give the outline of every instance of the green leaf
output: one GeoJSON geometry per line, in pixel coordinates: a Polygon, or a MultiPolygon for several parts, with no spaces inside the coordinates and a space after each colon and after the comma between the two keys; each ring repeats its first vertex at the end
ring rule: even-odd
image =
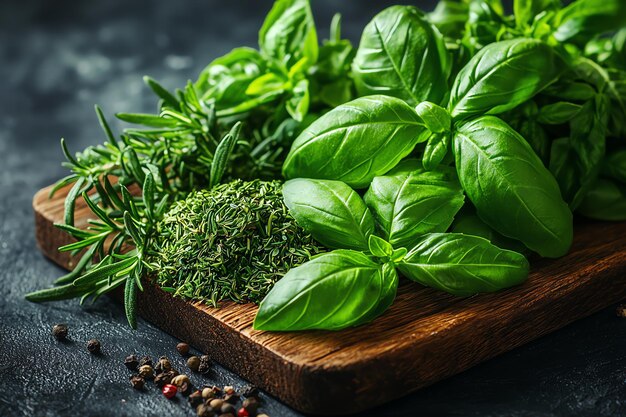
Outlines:
{"type": "Polygon", "coordinates": [[[537,15],[545,11],[560,9],[560,0],[514,0],[514,10],[515,20],[518,28],[522,28],[531,24],[537,15]]]}
{"type": "Polygon", "coordinates": [[[582,106],[577,104],[563,101],[544,106],[539,110],[538,121],[543,124],[556,125],[563,124],[571,120],[578,115],[582,108],[582,106]]]}
{"type": "Polygon", "coordinates": [[[449,231],[453,233],[469,235],[481,237],[488,240],[494,245],[500,248],[510,250],[524,254],[530,251],[521,242],[504,236],[497,232],[480,219],[477,215],[474,208],[464,208],[457,215],[449,231]]]}
{"type": "Polygon", "coordinates": [[[88,184],[86,187],[87,180],[83,177],[79,177],[70,190],[67,195],[64,201],[64,220],[65,224],[72,226],[74,225],[74,215],[76,199],[77,199],[79,195],[88,190],[88,184]]]}
{"type": "Polygon", "coordinates": [[[576,209],[599,175],[606,150],[607,102],[606,97],[597,96],[597,99],[587,102],[570,124],[570,137],[559,139],[552,142],[551,158],[549,166],[551,171],[558,181],[563,197],[569,204],[572,210],[576,209]]]}
{"type": "Polygon", "coordinates": [[[434,10],[428,16],[428,20],[436,26],[437,28],[444,36],[452,38],[462,38],[466,23],[469,19],[469,8],[467,2],[460,2],[457,0],[439,0],[434,10]]]}
{"type": "Polygon", "coordinates": [[[137,287],[135,281],[133,277],[126,278],[124,297],[124,303],[127,320],[131,328],[136,329],[137,327],[136,311],[137,295],[137,287]]]}
{"type": "Polygon", "coordinates": [[[429,171],[435,170],[438,166],[445,158],[447,156],[450,145],[450,134],[441,134],[433,133],[429,138],[426,145],[422,159],[423,168],[429,171]]]}
{"type": "Polygon", "coordinates": [[[626,184],[626,150],[622,149],[611,153],[607,156],[603,164],[603,169],[602,173],[607,176],[620,182],[626,184]]]}
{"type": "Polygon", "coordinates": [[[413,109],[401,100],[386,96],[368,96],[342,105],[325,114],[310,125],[295,140],[283,166],[283,175],[288,179],[301,177],[340,180],[355,188],[366,188],[375,176],[384,174],[396,165],[401,159],[412,151],[416,144],[427,139],[421,135],[425,131],[421,121],[413,109]]]}
{"type": "Polygon", "coordinates": [[[220,183],[225,171],[228,166],[229,161],[236,144],[239,139],[242,125],[241,122],[237,122],[220,142],[217,148],[211,165],[209,189],[220,183]]]}
{"type": "Polygon", "coordinates": [[[626,25],[626,3],[622,0],[578,0],[561,9],[558,14],[556,20],[557,29],[553,36],[560,42],[570,41],[577,36],[586,41],[595,35],[610,32],[626,25]]]}
{"type": "Polygon", "coordinates": [[[386,239],[393,247],[411,247],[420,236],[427,233],[446,231],[452,223],[455,215],[464,204],[464,195],[454,170],[447,167],[442,167],[435,171],[418,170],[407,175],[385,176],[375,177],[364,198],[367,205],[373,214],[382,237],[386,239]]]}
{"type": "Polygon", "coordinates": [[[302,79],[291,89],[292,97],[286,102],[286,108],[290,116],[295,120],[299,122],[302,122],[307,114],[309,109],[310,100],[309,89],[309,83],[307,79],[302,79]]]}
{"type": "Polygon", "coordinates": [[[114,263],[108,264],[104,260],[88,272],[73,281],[73,285],[79,287],[88,285],[92,285],[100,280],[113,277],[120,272],[137,263],[137,257],[130,257],[130,258],[118,261],[114,263]]]}
{"type": "Polygon", "coordinates": [[[288,67],[303,58],[307,58],[310,65],[316,62],[318,54],[318,43],[315,25],[308,0],[276,0],[273,7],[267,16],[259,34],[259,45],[262,53],[283,63],[288,67]]]}
{"type": "Polygon", "coordinates": [[[344,250],[339,250],[323,254],[298,267],[291,269],[272,289],[261,303],[254,322],[254,328],[259,330],[287,331],[313,329],[338,330],[363,323],[365,317],[369,320],[373,318],[369,313],[378,309],[380,303],[385,299],[390,286],[387,281],[395,281],[393,274],[383,274],[383,266],[375,262],[367,256],[359,252],[344,250]]]}
{"type": "Polygon", "coordinates": [[[539,40],[520,38],[495,43],[488,45],[478,52],[458,74],[452,88],[449,107],[452,117],[456,120],[484,114],[497,114],[510,110],[529,99],[557,80],[564,68],[564,63],[551,47],[539,40]]]}
{"type": "Polygon", "coordinates": [[[234,49],[225,55],[214,60],[202,71],[195,86],[205,100],[210,99],[214,100],[218,109],[230,108],[245,102],[250,98],[246,92],[252,82],[267,71],[266,60],[258,51],[251,48],[243,47],[234,49]]]}
{"type": "Polygon", "coordinates": [[[577,212],[587,217],[594,219],[608,221],[626,221],[626,186],[622,185],[610,180],[602,178],[596,181],[579,206],[577,212]]]}
{"type": "Polygon", "coordinates": [[[95,105],[95,111],[97,115],[100,125],[104,132],[107,137],[107,138],[112,145],[117,146],[117,141],[101,109],[98,105],[95,105]]]}
{"type": "Polygon", "coordinates": [[[291,214],[302,228],[312,234],[314,238],[322,244],[330,248],[341,248],[368,251],[368,237],[373,233],[375,228],[374,219],[360,196],[346,184],[339,181],[304,179],[295,179],[285,182],[283,189],[284,202],[291,214]]]}
{"type": "Polygon", "coordinates": [[[68,284],[51,288],[28,293],[25,297],[28,301],[35,302],[57,301],[75,298],[82,295],[85,289],[77,287],[70,283],[68,284]]]}
{"type": "Polygon", "coordinates": [[[522,241],[529,248],[545,257],[560,257],[567,253],[572,242],[573,234],[572,214],[563,199],[556,181],[524,139],[504,122],[494,116],[484,116],[459,126],[454,138],[454,150],[456,166],[460,181],[466,194],[476,208],[479,216],[484,222],[505,236],[522,241]]]}
{"type": "Polygon", "coordinates": [[[398,265],[398,269],[406,277],[423,285],[444,291],[459,296],[465,296],[485,292],[493,292],[516,285],[520,284],[526,280],[529,272],[529,264],[525,257],[518,253],[498,248],[485,239],[479,237],[452,233],[437,233],[423,236],[408,253],[404,260],[398,265]]]}
{"type": "Polygon", "coordinates": [[[415,109],[418,115],[422,120],[427,128],[432,132],[437,133],[449,133],[451,130],[451,126],[452,122],[450,114],[447,110],[433,103],[425,101],[418,104],[415,109]]]}
{"type": "Polygon", "coordinates": [[[94,255],[98,248],[98,244],[94,244],[84,253],[79,261],[75,266],[73,270],[67,274],[59,278],[55,281],[55,285],[59,285],[71,283],[83,272],[89,263],[93,261],[94,255]]]}
{"type": "Polygon", "coordinates": [[[369,237],[368,243],[369,251],[372,255],[378,258],[389,258],[394,254],[394,249],[390,243],[383,239],[379,237],[372,234],[369,237]]]}
{"type": "Polygon", "coordinates": [[[173,127],[177,126],[178,122],[172,118],[168,118],[162,117],[158,115],[147,114],[131,113],[117,113],[116,117],[121,120],[129,123],[138,124],[151,127],[173,127]]]}
{"type": "Polygon", "coordinates": [[[154,208],[154,204],[155,186],[154,179],[151,173],[147,173],[145,178],[142,189],[142,198],[147,212],[151,215],[154,211],[155,207],[154,208]]]}
{"type": "Polygon", "coordinates": [[[442,36],[427,20],[424,14],[418,9],[412,6],[392,6],[379,13],[364,29],[353,65],[353,74],[359,95],[384,94],[400,98],[411,105],[415,105],[423,101],[441,102],[447,94],[447,79],[452,66],[442,36]]]}
{"type": "Polygon", "coordinates": [[[148,76],[144,76],[143,80],[147,86],[151,88],[155,93],[155,94],[163,100],[165,104],[174,109],[179,109],[180,105],[177,99],[155,80],[148,76]]]}

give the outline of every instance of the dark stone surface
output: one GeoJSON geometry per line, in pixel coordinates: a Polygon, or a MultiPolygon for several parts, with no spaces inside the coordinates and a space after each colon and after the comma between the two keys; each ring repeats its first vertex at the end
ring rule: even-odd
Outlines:
{"type": "MultiPolygon", "coordinates": [[[[49,285],[62,271],[41,256],[34,242],[31,198],[37,190],[65,174],[58,142],[63,135],[74,151],[104,140],[93,112],[93,103],[100,103],[108,115],[122,111],[150,111],[154,105],[152,97],[142,83],[141,76],[148,73],[173,88],[194,77],[210,60],[238,45],[254,45],[263,14],[270,6],[269,0],[191,1],[3,1],[0,5],[0,282],[2,293],[0,304],[0,416],[193,416],[185,401],[168,401],[150,384],[145,392],[132,391],[122,359],[129,353],[170,356],[178,367],[183,368],[182,360],[175,350],[176,340],[141,320],[138,332],[129,330],[120,307],[105,298],[81,308],[75,300],[41,305],[25,302],[24,293],[49,285]],[[59,343],[49,335],[53,324],[65,321],[70,327],[70,343],[59,343]],[[93,336],[102,341],[102,356],[89,355],[84,344],[93,336]]],[[[366,414],[372,416],[611,416],[626,415],[626,321],[615,318],[610,308],[589,318],[457,376],[366,414]]],[[[365,23],[379,9],[392,2],[315,0],[315,15],[324,32],[335,9],[344,12],[345,30],[354,40],[365,23]]],[[[194,377],[194,383],[245,385],[245,381],[218,366],[208,378],[194,377]]],[[[300,415],[273,399],[266,397],[265,410],[272,416],[295,416],[300,415]]],[[[417,2],[426,9],[430,2],[417,2]]]]}

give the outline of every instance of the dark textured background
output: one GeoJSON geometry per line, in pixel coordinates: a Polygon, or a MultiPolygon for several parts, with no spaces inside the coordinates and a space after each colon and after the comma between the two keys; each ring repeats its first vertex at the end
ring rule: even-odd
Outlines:
{"type": "MultiPolygon", "coordinates": [[[[120,307],[105,298],[92,305],[81,308],[76,301],[36,305],[23,300],[24,293],[49,285],[62,271],[42,257],[35,247],[31,198],[38,189],[65,175],[58,141],[63,135],[73,151],[103,141],[92,107],[95,102],[101,104],[106,113],[153,110],[154,100],[142,83],[141,76],[148,73],[172,89],[194,77],[212,59],[239,45],[255,45],[256,33],[270,4],[269,0],[189,1],[5,1],[0,2],[0,289],[0,416],[193,416],[185,401],[169,402],[152,387],[144,394],[130,389],[122,359],[129,353],[171,356],[182,368],[182,361],[173,348],[178,341],[142,321],[138,331],[129,330],[120,307]],[[71,326],[71,343],[59,344],[49,335],[52,323],[65,322],[71,326]],[[103,343],[104,356],[89,356],[84,347],[86,339],[97,336],[103,343]]],[[[615,318],[611,308],[553,334],[443,382],[366,414],[372,416],[626,416],[626,321],[615,318]]],[[[345,31],[353,40],[375,12],[393,1],[314,0],[315,14],[323,36],[333,11],[344,12],[345,31]]],[[[194,382],[241,385],[245,382],[226,370],[218,369],[207,379],[195,378],[194,382]]],[[[296,412],[268,397],[265,409],[272,416],[298,416],[296,412]]],[[[431,2],[416,2],[427,10],[431,2]]]]}

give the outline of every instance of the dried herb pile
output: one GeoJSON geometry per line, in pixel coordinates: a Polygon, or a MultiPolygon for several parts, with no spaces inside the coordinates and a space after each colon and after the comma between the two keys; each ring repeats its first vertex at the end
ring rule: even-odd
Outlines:
{"type": "Polygon", "coordinates": [[[281,181],[249,181],[235,180],[208,190],[196,191],[183,200],[174,204],[157,226],[154,253],[150,260],[158,284],[177,295],[204,302],[216,307],[220,300],[248,301],[259,302],[271,288],[290,268],[305,262],[311,257],[324,249],[296,223],[283,202],[281,181]]]}

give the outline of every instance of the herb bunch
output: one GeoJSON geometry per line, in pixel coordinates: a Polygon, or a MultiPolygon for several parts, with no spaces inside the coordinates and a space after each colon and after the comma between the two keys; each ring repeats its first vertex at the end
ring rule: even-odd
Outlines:
{"type": "Polygon", "coordinates": [[[237,48],[206,66],[197,80],[172,93],[149,76],[143,79],[159,100],[156,114],[118,113],[116,118],[138,126],[125,130],[119,137],[115,135],[97,105],[96,112],[107,139],[105,143],[72,155],[63,139],[61,143],[71,174],[56,183],[51,195],[63,188],[71,186],[65,200],[64,224],[56,225],[77,241],[60,249],[81,257],[74,270],[57,281],[57,287],[28,294],[27,299],[37,302],[70,298],[93,299],[125,284],[125,304],[128,321],[133,328],[136,324],[135,311],[137,288],[141,289],[141,276],[150,272],[154,264],[145,261],[155,250],[155,235],[159,221],[173,203],[184,200],[193,191],[213,188],[220,183],[235,178],[252,179],[259,178],[272,179],[279,176],[282,164],[292,141],[315,115],[354,96],[353,82],[347,75],[354,51],[349,41],[340,38],[340,17],[333,18],[331,38],[320,45],[308,0],[278,0],[268,15],[259,34],[259,49],[237,48]],[[74,226],[74,208],[78,199],[84,199],[95,217],[84,230],[74,226]]]}
{"type": "MultiPolygon", "coordinates": [[[[97,113],[109,141],[73,156],[62,143],[72,175],[60,181],[57,188],[74,184],[66,200],[65,224],[60,226],[78,240],[64,249],[83,256],[74,271],[60,280],[63,286],[29,295],[32,300],[97,296],[124,282],[130,323],[134,324],[133,306],[140,275],[152,272],[167,290],[216,305],[220,298],[257,301],[277,277],[273,271],[288,272],[261,302],[255,326],[269,330],[337,329],[368,322],[384,312],[394,299],[398,273],[422,284],[458,295],[497,290],[521,283],[528,274],[527,252],[554,258],[567,254],[573,238],[573,213],[604,220],[626,220],[626,149],[624,145],[626,106],[626,3],[621,0],[577,0],[566,6],[559,0],[514,0],[513,15],[506,14],[501,0],[442,0],[429,15],[412,6],[393,6],[382,11],[364,28],[358,49],[340,37],[340,17],[333,18],[330,38],[320,45],[308,0],[276,0],[259,33],[259,49],[238,48],[210,63],[195,82],[172,94],[149,77],[145,80],[159,98],[158,114],[118,114],[119,119],[139,125],[116,138],[98,108],[97,113]],[[282,175],[287,179],[283,194],[290,214],[306,232],[297,232],[277,254],[288,261],[275,271],[276,260],[263,251],[217,272],[225,263],[221,255],[249,249],[233,234],[223,238],[232,243],[226,250],[209,237],[230,224],[212,223],[217,214],[232,211],[230,189],[254,187],[282,175]],[[85,231],[73,226],[73,208],[77,198],[84,198],[96,216],[85,231]],[[332,251],[292,269],[316,251],[307,234],[332,251]],[[194,234],[195,226],[208,227],[208,234],[194,234]],[[218,185],[236,178],[253,181],[218,185]],[[255,259],[265,263],[258,269],[252,266],[255,259]],[[227,275],[231,268],[246,276],[227,275]]],[[[247,237],[263,248],[276,240],[261,227],[247,237]]],[[[282,207],[285,224],[294,227],[282,207]]]]}
{"type": "Polygon", "coordinates": [[[396,269],[409,280],[460,296],[493,291],[522,283],[528,275],[528,262],[519,251],[557,259],[568,252],[573,238],[573,212],[602,220],[626,220],[626,182],[623,175],[624,161],[625,73],[623,63],[626,3],[619,0],[578,0],[564,7],[559,0],[514,0],[514,15],[506,15],[499,0],[442,1],[430,16],[411,6],[394,6],[381,11],[365,29],[351,68],[359,98],[338,106],[316,120],[296,139],[282,169],[287,181],[283,195],[295,219],[321,243],[336,249],[289,271],[262,302],[254,326],[266,330],[339,329],[368,322],[384,311],[395,298],[396,269]],[[354,190],[366,189],[363,202],[354,190]]]}

